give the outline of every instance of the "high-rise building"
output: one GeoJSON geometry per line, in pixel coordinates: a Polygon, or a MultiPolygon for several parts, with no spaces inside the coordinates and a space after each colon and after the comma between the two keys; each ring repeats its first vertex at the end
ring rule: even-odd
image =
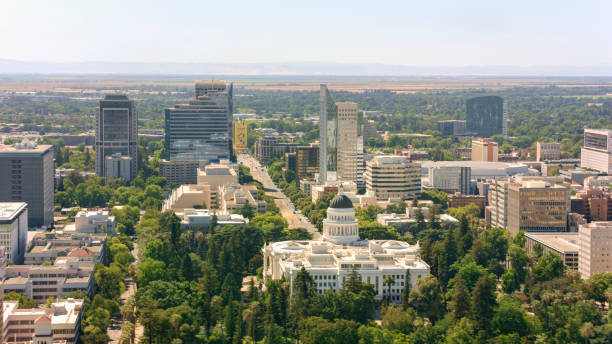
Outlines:
{"type": "Polygon", "coordinates": [[[610,248],[610,238],[612,238],[612,222],[592,222],[588,224],[583,224],[579,226],[579,249],[578,258],[579,262],[578,267],[582,278],[587,279],[593,275],[598,274],[612,272],[612,257],[609,252],[610,248]]]}
{"type": "Polygon", "coordinates": [[[311,145],[309,146],[299,146],[295,147],[295,152],[291,153],[286,153],[286,168],[294,171],[296,175],[296,180],[299,186],[300,179],[313,179],[319,168],[319,149],[318,145],[311,145]]]}
{"type": "Polygon", "coordinates": [[[95,143],[96,173],[100,176],[106,176],[106,157],[117,154],[131,158],[130,180],[136,176],[138,171],[138,117],[134,102],[125,95],[121,94],[108,94],[100,101],[96,116],[96,134],[95,143]]]}
{"type": "Polygon", "coordinates": [[[26,248],[28,225],[28,213],[27,204],[23,202],[0,202],[0,246],[5,247],[5,256],[0,259],[16,264],[22,264],[26,248]]]}
{"type": "Polygon", "coordinates": [[[431,166],[428,171],[430,187],[450,193],[458,192],[464,195],[471,195],[471,167],[463,166],[431,166]]]}
{"type": "Polygon", "coordinates": [[[49,145],[38,145],[29,141],[23,141],[12,146],[0,145],[0,202],[26,202],[28,206],[28,222],[30,226],[49,226],[53,221],[54,195],[54,176],[53,147],[49,145]]]}
{"type": "Polygon", "coordinates": [[[417,198],[421,193],[421,167],[419,163],[411,162],[405,157],[399,156],[375,156],[373,159],[367,162],[365,175],[366,191],[376,197],[377,200],[386,201],[384,200],[398,201],[417,198]]]}
{"type": "Polygon", "coordinates": [[[358,140],[363,138],[359,137],[358,120],[358,108],[357,103],[351,102],[340,102],[335,104],[337,105],[338,126],[337,135],[337,180],[344,181],[357,181],[357,176],[358,156],[357,152],[358,146],[358,140]]]}
{"type": "Polygon", "coordinates": [[[466,125],[466,120],[446,120],[437,122],[437,127],[443,137],[454,136],[461,136],[465,135],[466,125]]]}
{"type": "Polygon", "coordinates": [[[612,173],[612,130],[608,129],[584,129],[584,144],[581,150],[581,162],[579,166],[592,169],[609,174],[612,173]]]}
{"type": "Polygon", "coordinates": [[[247,150],[247,121],[233,121],[233,146],[234,152],[243,152],[247,150]]]}
{"type": "Polygon", "coordinates": [[[165,110],[165,142],[167,154],[170,161],[197,161],[216,162],[232,158],[232,96],[233,84],[220,80],[211,81],[197,81],[195,87],[196,98],[190,100],[188,104],[179,104],[165,110]]]}
{"type": "Polygon", "coordinates": [[[466,133],[474,136],[483,137],[490,137],[497,134],[507,135],[507,122],[508,116],[507,105],[505,105],[502,98],[498,96],[482,96],[468,99],[466,103],[466,133]]]}
{"type": "Polygon", "coordinates": [[[494,162],[498,161],[499,154],[499,150],[497,142],[484,138],[479,138],[472,140],[472,161],[483,161],[494,162]]]}
{"type": "Polygon", "coordinates": [[[561,157],[561,144],[552,142],[536,142],[536,160],[538,161],[555,160],[559,160],[561,157]]]}
{"type": "Polygon", "coordinates": [[[319,184],[325,184],[330,179],[334,179],[337,169],[337,143],[338,121],[338,109],[326,85],[320,84],[320,117],[319,121],[320,135],[319,184]]]}

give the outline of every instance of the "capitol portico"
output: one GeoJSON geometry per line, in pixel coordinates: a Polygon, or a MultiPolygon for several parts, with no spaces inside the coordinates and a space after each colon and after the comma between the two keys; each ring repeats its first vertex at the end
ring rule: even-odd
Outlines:
{"type": "Polygon", "coordinates": [[[395,281],[391,286],[390,300],[399,301],[406,282],[411,284],[411,288],[416,288],[416,281],[429,274],[429,267],[418,255],[419,247],[405,242],[393,240],[360,240],[358,225],[352,203],[347,196],[340,194],[333,198],[327,211],[327,217],[323,222],[323,235],[321,240],[304,240],[276,242],[263,247],[264,263],[263,277],[265,282],[284,277],[291,283],[303,266],[312,275],[319,293],[323,293],[327,290],[339,290],[354,268],[358,271],[362,281],[373,285],[377,300],[387,296],[388,287],[382,283],[390,275],[395,281]],[[410,270],[410,281],[405,281],[406,270],[410,270]]]}

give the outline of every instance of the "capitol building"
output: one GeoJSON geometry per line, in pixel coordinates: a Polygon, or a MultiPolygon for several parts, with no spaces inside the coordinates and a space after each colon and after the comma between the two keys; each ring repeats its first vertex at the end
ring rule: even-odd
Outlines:
{"type": "Polygon", "coordinates": [[[323,235],[321,240],[307,240],[285,241],[268,244],[263,248],[264,264],[263,276],[265,282],[285,277],[292,284],[297,273],[304,267],[313,277],[318,292],[322,294],[327,290],[339,290],[354,268],[358,271],[362,281],[373,285],[377,299],[387,298],[399,302],[405,283],[411,283],[411,288],[416,288],[416,281],[429,275],[429,266],[418,255],[419,247],[405,242],[393,240],[360,240],[358,224],[352,202],[346,195],[340,194],[333,198],[327,211],[327,217],[323,222],[323,235]],[[391,286],[391,294],[387,296],[388,286],[383,283],[389,275],[396,281],[391,286]],[[410,281],[405,281],[406,270],[410,270],[410,281]]]}

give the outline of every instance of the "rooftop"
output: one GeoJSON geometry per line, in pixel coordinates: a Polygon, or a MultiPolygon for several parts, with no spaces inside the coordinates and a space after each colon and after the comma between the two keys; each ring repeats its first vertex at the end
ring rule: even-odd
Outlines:
{"type": "Polygon", "coordinates": [[[526,237],[536,241],[544,245],[552,248],[558,251],[565,252],[578,252],[579,248],[578,241],[578,232],[569,232],[565,233],[525,233],[526,237]]]}
{"type": "Polygon", "coordinates": [[[0,222],[11,221],[17,216],[21,213],[21,211],[27,207],[27,203],[23,202],[0,202],[0,222]]]}
{"type": "Polygon", "coordinates": [[[30,141],[25,140],[21,143],[12,145],[8,145],[0,144],[0,156],[4,155],[21,154],[39,154],[44,153],[53,147],[50,145],[39,145],[35,143],[30,141]]]}

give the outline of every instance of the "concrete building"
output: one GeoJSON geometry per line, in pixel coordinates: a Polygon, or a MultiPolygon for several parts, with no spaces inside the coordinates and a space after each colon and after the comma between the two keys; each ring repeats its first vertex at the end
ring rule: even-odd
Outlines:
{"type": "Polygon", "coordinates": [[[581,149],[581,158],[580,167],[587,168],[610,174],[612,173],[612,129],[584,129],[584,143],[581,149]]]}
{"type": "Polygon", "coordinates": [[[23,262],[26,246],[28,226],[28,213],[27,204],[22,202],[0,202],[0,246],[4,247],[5,261],[20,265],[23,262]]]}
{"type": "Polygon", "coordinates": [[[372,160],[367,162],[365,177],[367,192],[375,196],[377,200],[390,200],[398,202],[402,200],[418,198],[421,193],[420,164],[411,162],[405,157],[395,156],[377,156],[372,160]]]}
{"type": "Polygon", "coordinates": [[[561,144],[552,142],[539,142],[539,140],[536,144],[536,160],[539,161],[553,160],[557,160],[561,159],[561,144]]]}
{"type": "Polygon", "coordinates": [[[241,226],[247,224],[248,220],[241,215],[237,214],[231,214],[227,212],[217,211],[213,211],[206,209],[199,209],[187,208],[182,211],[175,214],[181,219],[181,229],[184,231],[189,230],[196,231],[201,230],[206,232],[209,228],[213,217],[217,215],[217,222],[219,227],[228,226],[226,225],[241,226]]]}
{"type": "Polygon", "coordinates": [[[263,248],[264,264],[263,272],[264,282],[285,277],[291,286],[297,274],[304,267],[313,277],[317,292],[321,294],[328,290],[339,291],[353,270],[357,269],[359,276],[362,281],[373,285],[376,299],[380,300],[384,298],[399,302],[405,283],[409,283],[414,289],[418,280],[429,275],[429,267],[418,255],[418,247],[404,242],[389,240],[360,240],[358,224],[354,216],[354,210],[350,199],[343,195],[338,195],[331,200],[323,226],[323,235],[321,240],[299,241],[286,241],[269,244],[263,248]],[[395,281],[390,287],[391,294],[388,293],[389,288],[383,283],[387,276],[393,277],[395,281]],[[410,271],[410,281],[405,280],[406,271],[410,271]]]}
{"type": "Polygon", "coordinates": [[[595,274],[612,272],[612,258],[609,254],[612,240],[612,222],[593,222],[579,226],[579,271],[582,278],[586,279],[595,274]]]}
{"type": "Polygon", "coordinates": [[[293,153],[298,145],[297,143],[285,142],[281,136],[261,136],[255,143],[255,156],[258,160],[264,164],[267,164],[276,159],[283,157],[287,153],[293,153]]]}
{"type": "Polygon", "coordinates": [[[588,221],[612,221],[612,192],[598,188],[588,188],[571,197],[571,211],[585,216],[588,221]]]}
{"type": "Polygon", "coordinates": [[[247,141],[247,132],[248,126],[246,121],[239,121],[233,120],[233,146],[234,152],[244,152],[248,150],[247,141]]]}
{"type": "MultiPolygon", "coordinates": [[[[202,207],[206,208],[212,206],[213,202],[212,200],[213,194],[210,184],[186,184],[180,186],[172,191],[168,197],[164,202],[162,208],[163,211],[171,210],[180,211],[187,208],[202,207]]],[[[216,198],[216,192],[214,194],[216,198]]]]}
{"type": "Polygon", "coordinates": [[[28,244],[25,255],[24,264],[29,265],[39,265],[45,263],[54,263],[58,258],[67,257],[80,261],[98,263],[104,263],[106,259],[106,254],[107,234],[80,233],[68,230],[57,230],[50,232],[37,232],[32,238],[28,244]]]}
{"type": "Polygon", "coordinates": [[[78,342],[83,314],[83,300],[70,298],[68,299],[54,302],[48,307],[44,307],[29,309],[25,309],[19,308],[19,301],[2,301],[2,343],[37,344],[73,344],[78,342]]]}
{"type": "Polygon", "coordinates": [[[361,148],[363,151],[363,138],[359,135],[358,116],[358,108],[357,103],[351,102],[336,102],[338,119],[337,140],[337,179],[341,181],[348,181],[357,182],[358,176],[358,143],[361,139],[361,148]]]}
{"type": "Polygon", "coordinates": [[[104,174],[106,178],[122,178],[127,182],[131,181],[133,175],[132,171],[133,161],[132,157],[124,156],[119,153],[115,153],[115,154],[107,156],[105,159],[105,174],[104,174]]]}
{"type": "Polygon", "coordinates": [[[443,137],[456,136],[461,136],[465,135],[466,127],[466,120],[447,120],[443,121],[437,121],[437,128],[440,132],[443,137]]]}
{"type": "Polygon", "coordinates": [[[206,184],[210,185],[211,199],[211,203],[206,204],[213,209],[218,207],[217,202],[217,193],[220,186],[232,184],[238,184],[238,174],[234,169],[227,165],[213,164],[205,166],[204,170],[198,168],[198,173],[197,180],[199,185],[206,184]]]}
{"type": "Polygon", "coordinates": [[[441,190],[450,193],[458,192],[465,195],[469,195],[472,194],[471,189],[471,168],[464,166],[433,166],[429,168],[429,173],[427,181],[424,186],[441,190]]]}
{"type": "Polygon", "coordinates": [[[49,145],[38,145],[29,141],[22,141],[21,143],[10,146],[6,145],[0,145],[0,202],[25,202],[28,206],[28,225],[33,227],[44,226],[49,226],[53,221],[54,193],[54,176],[53,147],[49,145]]]}
{"type": "Polygon", "coordinates": [[[10,265],[4,268],[0,269],[2,295],[6,295],[13,291],[29,297],[35,301],[42,303],[46,302],[48,298],[53,298],[57,299],[75,292],[80,293],[84,296],[90,296],[93,294],[94,282],[94,262],[81,261],[74,257],[63,257],[55,260],[53,266],[41,265],[10,265]]]}
{"type": "Polygon", "coordinates": [[[420,161],[422,177],[429,177],[429,170],[433,167],[469,167],[472,180],[473,179],[507,178],[511,176],[522,175],[527,175],[530,173],[528,165],[517,163],[494,162],[480,161],[420,161]]]}
{"type": "Polygon", "coordinates": [[[223,159],[229,159],[232,155],[232,142],[233,136],[232,131],[232,103],[233,83],[227,83],[223,80],[215,80],[213,81],[197,81],[195,85],[195,98],[191,99],[188,104],[179,104],[165,110],[165,141],[167,157],[171,161],[198,161],[217,162],[223,159]]]}
{"type": "Polygon", "coordinates": [[[138,117],[135,105],[133,101],[123,94],[107,94],[100,102],[96,114],[96,132],[95,145],[96,173],[100,176],[106,176],[106,157],[117,154],[131,158],[130,163],[130,178],[125,180],[130,180],[136,176],[138,171],[138,117]]]}
{"type": "Polygon", "coordinates": [[[499,151],[498,144],[490,139],[482,138],[479,138],[472,140],[472,161],[478,161],[497,162],[499,159],[499,151]]]}
{"type": "Polygon", "coordinates": [[[559,255],[569,269],[578,270],[579,266],[579,234],[575,232],[571,233],[525,233],[525,247],[528,252],[534,252],[536,246],[541,245],[543,254],[552,253],[559,255]]]}
{"type": "Polygon", "coordinates": [[[483,195],[464,195],[460,193],[455,193],[448,196],[448,207],[456,208],[463,207],[468,205],[473,204],[477,206],[481,209],[481,215],[483,215],[487,204],[487,197],[483,195]]]}
{"type": "MultiPolygon", "coordinates": [[[[377,215],[377,222],[383,226],[387,227],[390,226],[398,226],[402,228],[401,230],[402,234],[408,230],[410,226],[417,226],[417,213],[419,210],[424,217],[425,224],[429,222],[428,216],[434,203],[424,206],[422,200],[417,207],[407,207],[405,214],[383,213],[377,215]]],[[[455,218],[447,214],[439,214],[438,217],[439,222],[445,227],[455,226],[459,221],[455,218]]]]}
{"type": "Polygon", "coordinates": [[[420,160],[427,159],[428,155],[427,151],[420,150],[404,149],[395,149],[394,151],[394,155],[407,157],[409,161],[415,161],[420,160]]]}
{"type": "Polygon", "coordinates": [[[219,210],[231,213],[242,207],[248,203],[253,207],[255,213],[265,213],[267,208],[267,202],[258,199],[258,190],[256,186],[252,185],[229,184],[227,185],[220,186],[218,192],[218,198],[219,210]]]}
{"type": "Polygon", "coordinates": [[[66,226],[64,230],[69,231],[73,230],[78,233],[101,233],[111,235],[115,235],[115,228],[116,224],[115,217],[110,215],[110,212],[105,210],[80,210],[75,217],[75,222],[73,227],[66,226]]]}
{"type": "Polygon", "coordinates": [[[481,137],[490,137],[496,134],[500,134],[507,135],[507,129],[508,113],[507,106],[501,97],[497,96],[482,96],[473,98],[467,100],[466,105],[466,131],[469,135],[481,137]]]}
{"type": "Polygon", "coordinates": [[[171,161],[163,159],[160,159],[159,164],[160,172],[160,176],[165,177],[168,183],[172,183],[177,186],[185,184],[197,184],[197,170],[199,166],[199,162],[195,161],[171,161]]]}

